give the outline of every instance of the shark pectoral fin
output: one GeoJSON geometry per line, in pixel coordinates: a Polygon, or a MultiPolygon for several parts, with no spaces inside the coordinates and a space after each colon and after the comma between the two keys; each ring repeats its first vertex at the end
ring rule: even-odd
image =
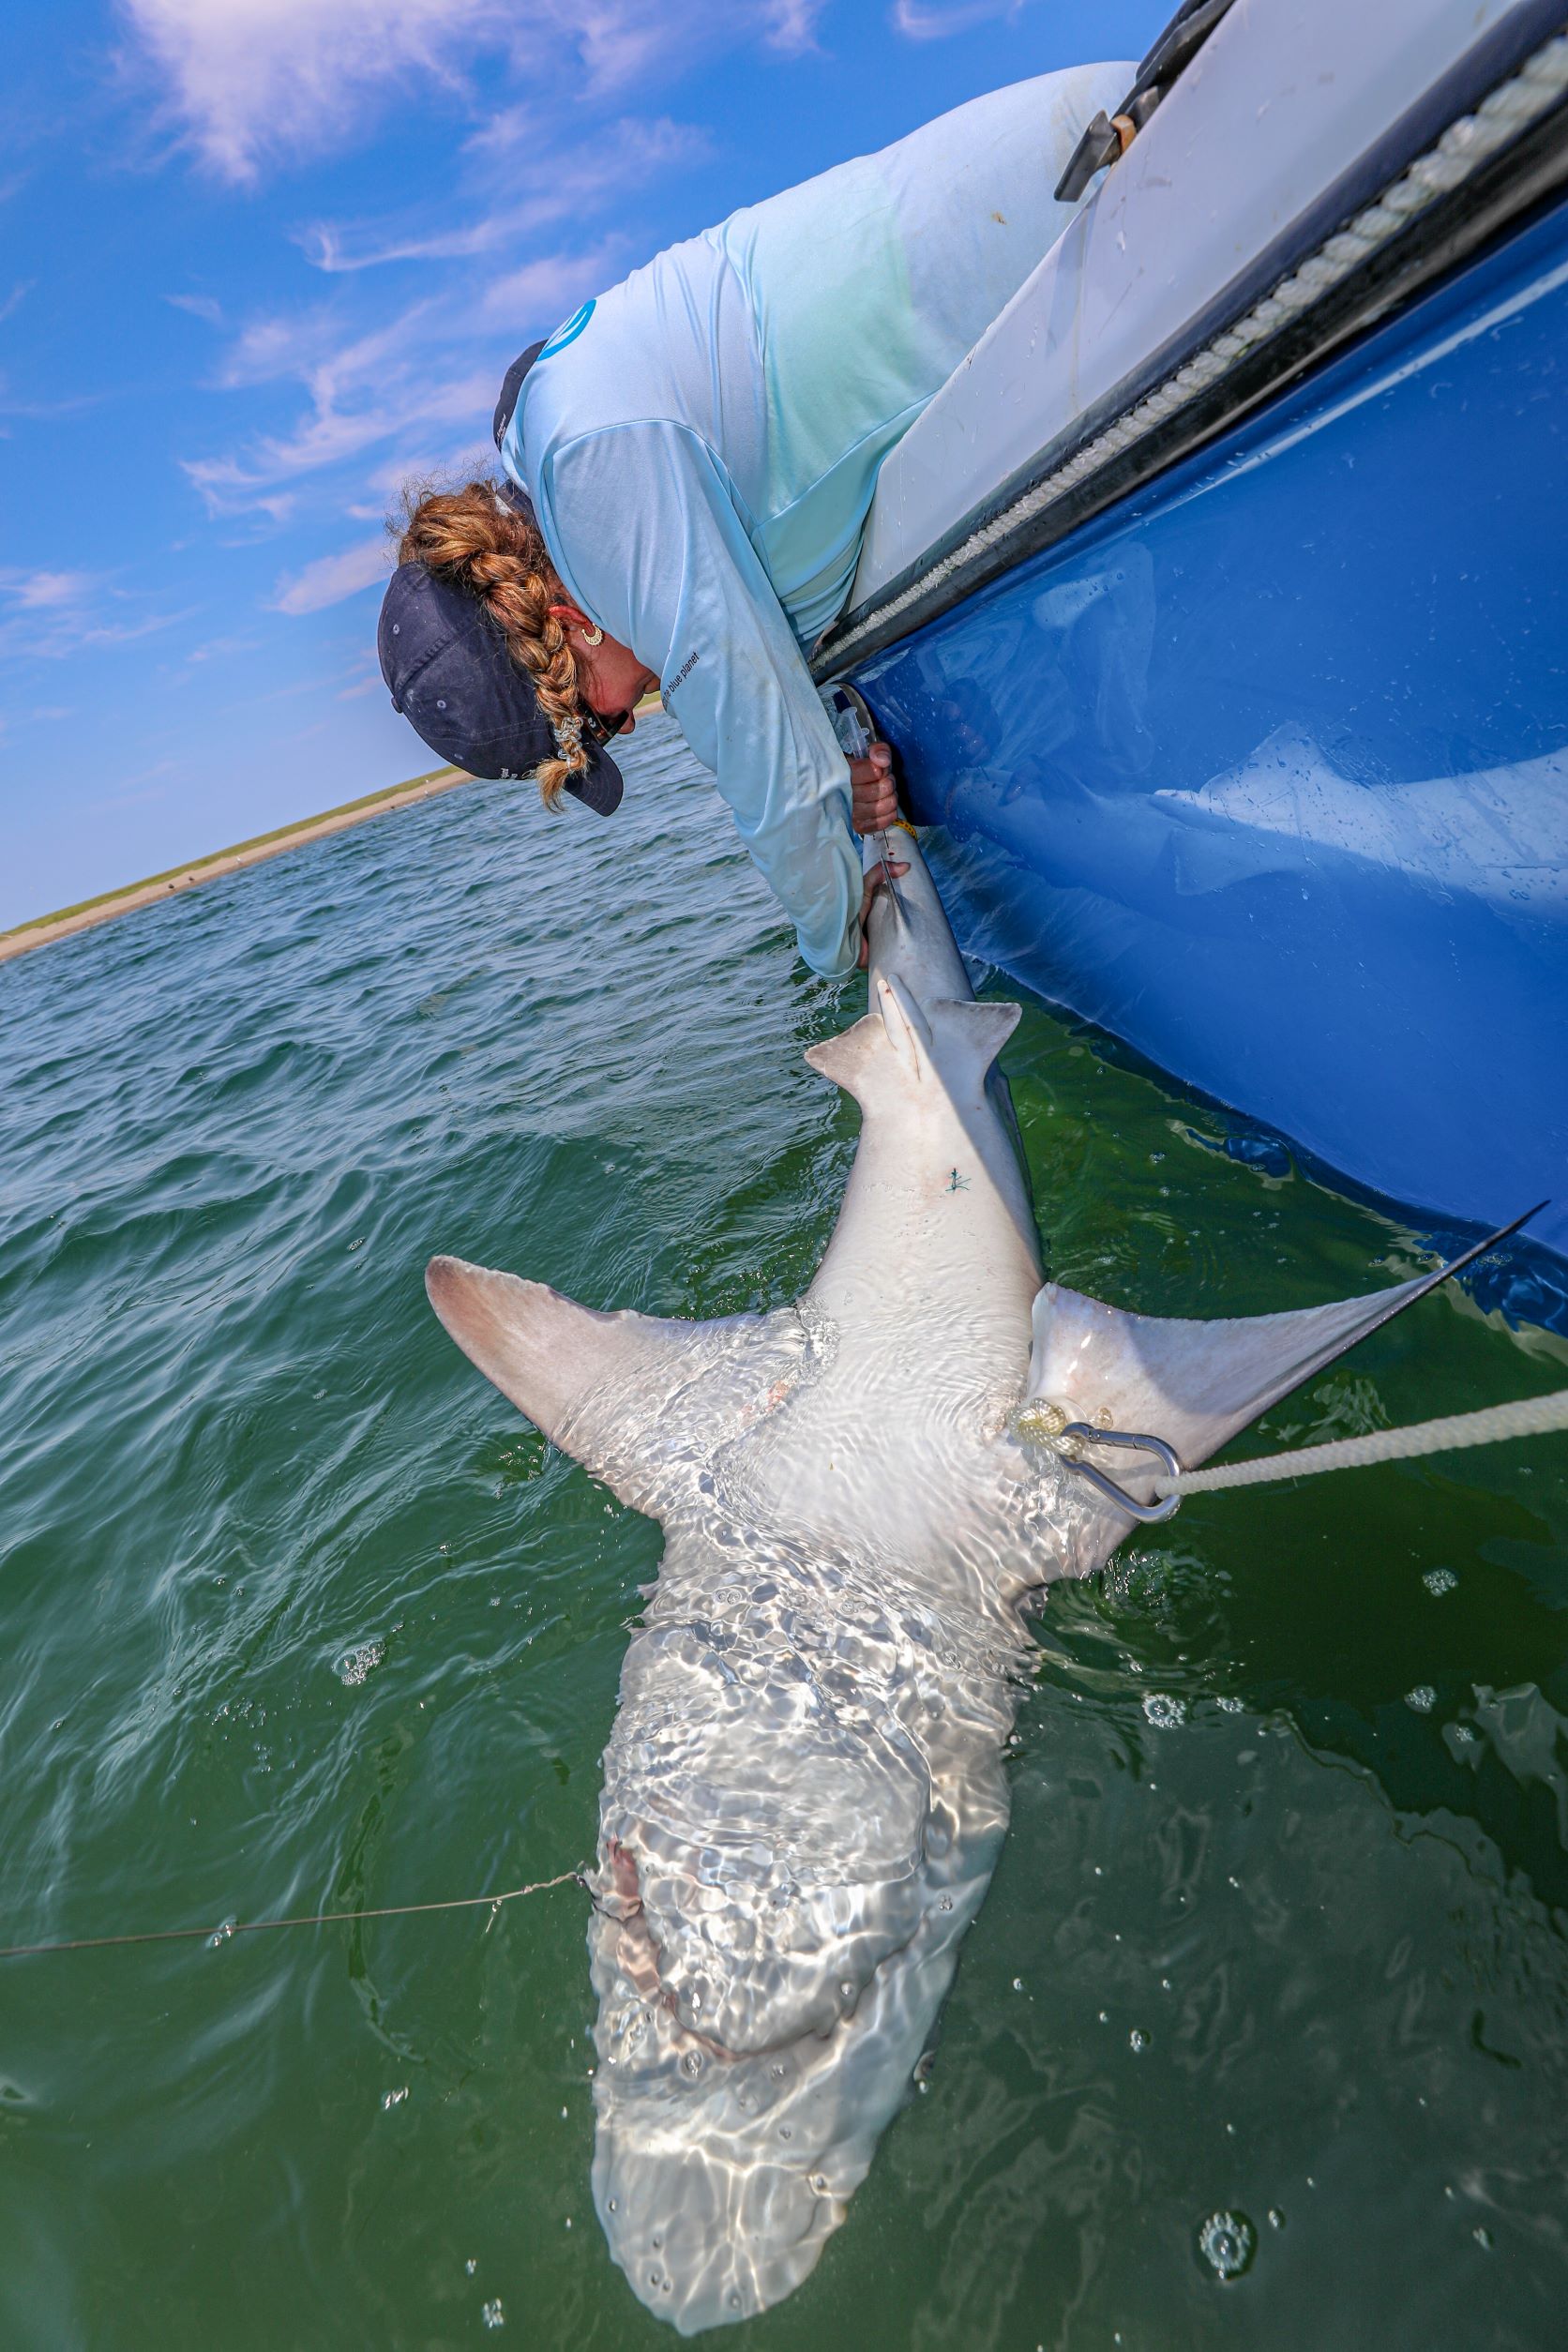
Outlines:
{"type": "Polygon", "coordinates": [[[933,1001],[927,1008],[934,1036],[937,1058],[952,1080],[961,1072],[982,1082],[995,1059],[1020,1021],[1022,1009],[1018,1003],[969,999],[933,1001]]]}
{"type": "Polygon", "coordinates": [[[587,1309],[543,1284],[439,1256],[426,1269],[426,1287],[433,1309],[452,1338],[491,1382],[552,1440],[632,1507],[652,1511],[665,1492],[677,1459],[725,1435],[779,1398],[792,1380],[793,1361],[804,1353],[798,1319],[788,1315],[699,1323],[587,1309]],[[704,1376],[717,1370],[728,1376],[705,1393],[704,1376]]]}
{"type": "Polygon", "coordinates": [[[807,1048],[804,1058],[809,1065],[859,1100],[866,1071],[880,1052],[885,1052],[885,1033],[882,1020],[874,1014],[868,1014],[841,1033],[807,1048]]]}
{"type": "Polygon", "coordinates": [[[924,1011],[897,977],[878,979],[873,989],[873,1010],[844,1033],[807,1048],[805,1060],[864,1104],[869,1076],[880,1066],[885,1072],[896,1067],[915,1084],[923,1082],[930,1070],[934,1048],[931,1028],[924,1011]]]}
{"type": "MultiPolygon", "coordinates": [[[[1028,1395],[1062,1406],[1074,1418],[1163,1438],[1186,1469],[1195,1468],[1270,1407],[1500,1239],[1496,1235],[1451,1264],[1377,1294],[1306,1309],[1242,1319],[1165,1319],[1123,1312],[1054,1284],[1046,1284],[1035,1299],[1028,1395]]],[[[1137,1481],[1127,1478],[1129,1491],[1143,1492],[1137,1481]]]]}

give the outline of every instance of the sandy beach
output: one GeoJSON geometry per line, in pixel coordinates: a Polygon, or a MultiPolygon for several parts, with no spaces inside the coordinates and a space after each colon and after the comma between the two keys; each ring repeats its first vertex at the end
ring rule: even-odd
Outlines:
{"type": "Polygon", "coordinates": [[[471,781],[465,771],[445,767],[373,793],[84,902],[40,916],[0,935],[0,961],[9,958],[135,910],[471,781]]]}

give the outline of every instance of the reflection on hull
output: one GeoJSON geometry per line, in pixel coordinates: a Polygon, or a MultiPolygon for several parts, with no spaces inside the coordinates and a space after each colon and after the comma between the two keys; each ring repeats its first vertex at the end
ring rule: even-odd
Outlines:
{"type": "MultiPolygon", "coordinates": [[[[938,857],[965,943],[1365,1188],[1454,1224],[1499,1222],[1545,1193],[1558,1201],[1536,1229],[1551,1250],[1568,1249],[1568,586],[1555,554],[1568,505],[1560,407],[1568,346],[1568,210],[1560,207],[1395,321],[1258,420],[867,666],[858,678],[900,756],[914,814],[948,831],[938,857]]],[[[1524,1312],[1553,1321],[1568,1315],[1568,1279],[1545,1253],[1524,1312]]]]}

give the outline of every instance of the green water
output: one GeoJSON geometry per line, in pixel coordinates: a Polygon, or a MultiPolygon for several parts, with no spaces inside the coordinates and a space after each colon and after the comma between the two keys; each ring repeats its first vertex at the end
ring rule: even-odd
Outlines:
{"type": "MultiPolygon", "coordinates": [[[[452,1349],[424,1305],[419,1270],[437,1247],[538,1274],[593,1304],[702,1316],[785,1301],[804,1284],[830,1229],[853,1147],[853,1112],[800,1062],[861,1000],[809,977],[672,735],[640,730],[624,816],[546,822],[507,785],[471,787],[0,968],[0,1942],[434,1899],[551,1875],[588,1854],[621,1652],[659,1540],[532,1434],[452,1349]]],[[[1568,1443],[1555,1440],[1195,1504],[1042,1615],[1037,1687],[1020,1720],[1010,1846],[962,1960],[931,2079],[896,2124],[815,2275],[789,2303],[730,2336],[735,2348],[1049,2347],[1542,2347],[1560,2342],[1568,2262],[1568,1443]],[[1223,2285],[1198,2254],[1199,2225],[1227,2209],[1256,2226],[1251,2269],[1223,2285]]],[[[609,2263],[593,2213],[583,1897],[570,1886],[509,1908],[0,1965],[0,2345],[20,2352],[392,2347],[671,2345],[609,2263]]],[[[1035,1004],[1006,1052],[1054,1273],[1115,1303],[1176,1313],[1260,1312],[1375,1287],[1414,1268],[1411,1236],[1294,1174],[1275,1178],[1215,1152],[1222,1123],[1035,1004]]],[[[1341,1432],[1561,1385],[1561,1351],[1440,1295],[1275,1413],[1270,1435],[1341,1432]]]]}

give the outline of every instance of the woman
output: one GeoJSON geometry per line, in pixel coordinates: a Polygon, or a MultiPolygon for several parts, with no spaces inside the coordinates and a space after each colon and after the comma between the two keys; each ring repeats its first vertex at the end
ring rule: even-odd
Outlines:
{"type": "Polygon", "coordinates": [[[846,603],[881,461],[1059,234],[1072,212],[1051,191],[1086,123],[1129,84],[1124,62],[1045,76],[968,103],[877,155],[848,162],[660,255],[514,363],[495,415],[495,435],[508,480],[426,497],[410,511],[380,623],[381,663],[395,702],[437,754],[483,776],[534,773],[550,806],[565,790],[608,815],[620,801],[621,776],[604,746],[655,686],[698,758],[713,771],[747,849],[794,924],[803,957],[821,974],[841,977],[864,958],[863,923],[870,894],[850,830],[877,831],[897,815],[885,746],[849,764],[809,676],[805,656],[846,603]]]}

